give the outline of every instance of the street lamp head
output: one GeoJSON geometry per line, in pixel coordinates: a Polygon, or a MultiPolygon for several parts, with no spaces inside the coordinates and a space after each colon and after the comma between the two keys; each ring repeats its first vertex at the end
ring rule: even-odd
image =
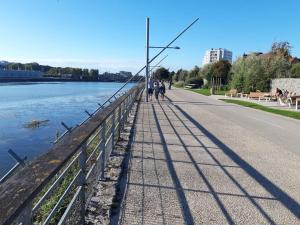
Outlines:
{"type": "Polygon", "coordinates": [[[180,47],[176,46],[172,47],[172,46],[167,47],[157,46],[149,46],[149,48],[156,48],[169,49],[180,49],[180,47]]]}

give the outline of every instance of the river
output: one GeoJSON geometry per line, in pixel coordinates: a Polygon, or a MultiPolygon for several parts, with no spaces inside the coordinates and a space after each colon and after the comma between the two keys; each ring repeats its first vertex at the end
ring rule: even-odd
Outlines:
{"type": "MultiPolygon", "coordinates": [[[[95,82],[49,82],[45,83],[0,83],[0,177],[14,165],[15,161],[7,153],[8,149],[15,151],[19,156],[23,157],[27,156],[28,160],[30,160],[45,152],[52,145],[58,132],[61,133],[65,130],[61,125],[62,121],[70,127],[72,127],[86,119],[88,115],[83,111],[87,110],[91,112],[95,111],[98,107],[98,103],[102,103],[107,99],[119,88],[124,84],[120,83],[95,82]],[[26,125],[34,120],[45,121],[41,126],[29,129],[26,125]]],[[[127,84],[126,89],[130,88],[134,84],[127,84]]]]}

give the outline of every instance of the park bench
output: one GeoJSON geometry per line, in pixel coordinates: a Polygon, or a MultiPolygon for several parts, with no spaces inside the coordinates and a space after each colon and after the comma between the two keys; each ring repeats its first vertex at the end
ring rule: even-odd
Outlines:
{"type": "Polygon", "coordinates": [[[237,97],[243,98],[243,97],[247,98],[249,94],[241,92],[239,93],[237,93],[237,97]]]}
{"type": "Polygon", "coordinates": [[[233,89],[229,90],[229,91],[225,93],[225,97],[230,96],[230,97],[234,97],[237,96],[238,92],[237,94],[237,89],[233,89]]]}
{"type": "Polygon", "coordinates": [[[295,110],[298,110],[298,105],[300,102],[300,95],[296,95],[288,97],[287,101],[288,105],[290,108],[294,105],[295,105],[295,110]]]}
{"type": "Polygon", "coordinates": [[[262,93],[260,92],[250,92],[249,96],[248,94],[248,99],[259,99],[262,95],[262,93]]]}
{"type": "Polygon", "coordinates": [[[267,101],[271,101],[272,97],[272,94],[269,92],[261,92],[261,94],[258,99],[258,101],[265,100],[267,103],[267,101]]]}

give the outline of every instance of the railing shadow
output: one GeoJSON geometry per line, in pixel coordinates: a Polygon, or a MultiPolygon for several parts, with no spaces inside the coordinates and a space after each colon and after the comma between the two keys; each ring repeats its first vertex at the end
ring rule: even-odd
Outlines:
{"type": "Polygon", "coordinates": [[[186,198],[184,193],[183,188],[176,173],[168,147],[162,130],[160,126],[159,120],[156,114],[156,111],[153,105],[151,105],[155,121],[159,134],[164,152],[166,159],[167,166],[174,185],[176,190],[176,192],[180,205],[183,217],[184,220],[187,225],[191,225],[195,224],[193,217],[186,198]]]}
{"type": "MultiPolygon", "coordinates": [[[[177,105],[173,104],[172,100],[169,97],[168,99],[177,110],[187,119],[194,125],[216,145],[226,155],[241,168],[252,178],[257,182],[278,201],[283,205],[294,215],[299,219],[300,217],[300,205],[290,196],[288,194],[273,183],[266,177],[257,170],[243,159],[236,153],[220,140],[210,132],[197,121],[187,113],[184,109],[177,105]]],[[[242,187],[237,180],[236,180],[222,167],[221,167],[224,172],[239,188],[247,197],[251,202],[260,212],[269,223],[275,224],[271,217],[260,207],[242,187]]],[[[212,157],[217,164],[221,164],[210,152],[208,148],[206,148],[207,153],[212,157]]],[[[200,141],[198,137],[194,136],[193,132],[191,130],[190,132],[193,136],[205,149],[205,145],[200,141]]],[[[181,119],[172,107],[168,106],[173,112],[179,120],[181,119]]],[[[185,128],[189,129],[188,127],[185,128]]]]}
{"type": "MultiPolygon", "coordinates": [[[[130,178],[130,170],[129,170],[131,163],[132,156],[132,152],[130,150],[135,142],[135,138],[137,130],[135,128],[137,120],[138,120],[139,116],[138,112],[140,108],[140,100],[139,100],[135,111],[135,115],[134,119],[132,123],[133,124],[130,129],[129,133],[128,142],[126,146],[126,150],[129,154],[125,154],[125,157],[121,165],[122,170],[117,182],[115,182],[119,184],[118,187],[118,191],[119,195],[117,196],[120,201],[121,199],[121,204],[126,203],[127,193],[128,195],[127,188],[128,181],[130,178]]],[[[116,209],[115,208],[114,216],[112,216],[109,225],[119,225],[120,223],[123,219],[124,214],[122,214],[122,204],[121,206],[116,209]]]]}
{"type": "MultiPolygon", "coordinates": [[[[184,149],[192,163],[200,177],[202,178],[204,182],[207,186],[210,192],[213,196],[218,205],[226,219],[229,224],[235,224],[233,218],[232,218],[224,205],[214,189],[213,185],[210,183],[208,179],[202,171],[191,153],[186,146],[183,140],[180,135],[175,128],[172,123],[164,109],[161,104],[159,104],[162,111],[169,122],[170,125],[174,131],[181,144],[181,145],[184,149]]],[[[179,121],[182,119],[178,117],[179,121]]],[[[185,123],[183,122],[182,122],[183,124],[185,123]]],[[[173,113],[176,115],[174,112],[173,113]]]]}

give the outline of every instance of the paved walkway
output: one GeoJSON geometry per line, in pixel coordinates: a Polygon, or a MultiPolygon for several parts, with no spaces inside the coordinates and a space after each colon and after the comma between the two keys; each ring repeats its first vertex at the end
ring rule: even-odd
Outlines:
{"type": "MultiPolygon", "coordinates": [[[[268,134],[264,136],[251,127],[260,128],[262,117],[268,116],[281,126],[285,123],[295,124],[289,128],[300,132],[300,125],[298,121],[283,119],[277,116],[270,116],[265,113],[228,104],[190,92],[176,89],[168,92],[169,100],[159,103],[155,101],[147,103],[142,102],[138,112],[128,176],[128,181],[119,224],[215,224],[299,224],[300,212],[299,202],[300,198],[300,157],[297,151],[284,144],[280,145],[272,142],[268,134]],[[247,117],[250,112],[252,119],[247,117]],[[241,120],[245,114],[245,121],[241,120]]],[[[268,124],[262,124],[265,128],[268,124]]],[[[274,129],[269,123],[270,129],[274,129]]]]}

